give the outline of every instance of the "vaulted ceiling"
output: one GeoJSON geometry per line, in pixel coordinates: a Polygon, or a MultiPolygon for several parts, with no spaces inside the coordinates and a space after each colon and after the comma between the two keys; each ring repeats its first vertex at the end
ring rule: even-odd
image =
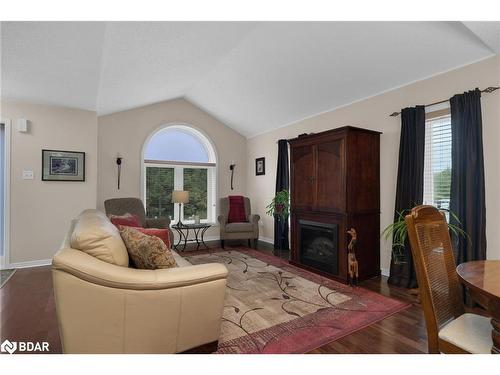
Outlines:
{"type": "Polygon", "coordinates": [[[252,136],[349,103],[494,55],[500,51],[500,23],[495,22],[148,22],[1,22],[1,89],[2,97],[91,110],[102,115],[174,98],[184,97],[244,135],[252,136]]]}

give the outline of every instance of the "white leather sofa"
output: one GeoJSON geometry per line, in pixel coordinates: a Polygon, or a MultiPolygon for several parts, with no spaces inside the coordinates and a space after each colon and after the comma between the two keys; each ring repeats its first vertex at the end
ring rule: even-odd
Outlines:
{"type": "Polygon", "coordinates": [[[130,268],[128,254],[118,231],[102,212],[95,210],[85,210],[74,220],[61,248],[53,259],[52,268],[55,298],[61,340],[64,353],[178,353],[218,341],[224,303],[227,269],[221,264],[192,265],[174,252],[179,267],[170,269],[146,270],[130,268]]]}

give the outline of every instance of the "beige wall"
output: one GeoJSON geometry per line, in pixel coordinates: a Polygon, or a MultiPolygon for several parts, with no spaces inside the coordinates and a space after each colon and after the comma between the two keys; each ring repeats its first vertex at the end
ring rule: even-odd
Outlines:
{"type": "MultiPolygon", "coordinates": [[[[478,87],[500,86],[500,58],[496,57],[419,82],[328,112],[303,120],[291,125],[249,139],[247,146],[248,159],[247,182],[247,191],[257,212],[263,216],[262,227],[262,235],[270,240],[273,236],[272,218],[265,215],[265,207],[274,194],[277,147],[276,140],[294,137],[301,133],[318,132],[347,125],[362,127],[383,132],[381,139],[381,227],[386,227],[393,219],[400,129],[400,117],[389,117],[389,114],[407,106],[430,103],[448,98],[455,94],[478,87]],[[265,176],[256,176],[252,166],[257,157],[266,157],[267,170],[265,176]]],[[[500,224],[500,174],[498,150],[500,143],[500,91],[492,94],[483,94],[482,102],[486,188],[488,259],[500,259],[500,238],[496,233],[500,224]]],[[[381,267],[386,273],[390,263],[390,244],[381,239],[381,267]]]]}
{"type": "MultiPolygon", "coordinates": [[[[104,200],[115,197],[141,197],[141,171],[142,149],[146,140],[154,131],[167,124],[185,124],[190,125],[204,132],[212,141],[215,145],[218,157],[218,196],[222,197],[231,194],[246,194],[246,138],[215,119],[202,110],[183,99],[176,99],[104,116],[98,118],[98,144],[99,160],[98,183],[98,208],[103,209],[104,200]],[[117,188],[117,178],[116,157],[118,153],[123,157],[121,185],[120,191],[117,188]],[[230,179],[229,166],[232,160],[236,163],[234,179],[234,190],[230,191],[230,179]]],[[[207,231],[206,238],[219,237],[218,226],[207,231]]]]}
{"type": "MultiPolygon", "coordinates": [[[[272,240],[273,227],[271,218],[265,215],[265,208],[274,194],[277,139],[294,137],[303,132],[316,132],[347,125],[357,126],[382,131],[381,144],[381,227],[390,224],[393,215],[399,141],[400,118],[388,117],[390,113],[406,106],[433,102],[473,88],[500,85],[500,58],[491,58],[481,62],[422,81],[334,110],[295,123],[248,140],[184,99],[163,102],[97,118],[95,112],[10,101],[1,101],[0,118],[14,121],[19,118],[30,119],[30,131],[26,135],[13,130],[11,142],[11,234],[10,263],[18,263],[50,259],[59,246],[70,220],[85,208],[96,206],[102,210],[104,200],[111,197],[141,196],[141,153],[144,142],[153,131],[167,124],[189,124],[209,135],[218,152],[218,197],[233,194],[246,194],[252,198],[253,211],[262,215],[261,230],[263,239],[272,240]],[[41,148],[86,151],[86,181],[82,183],[41,181],[41,148]],[[115,159],[118,152],[123,157],[122,188],[117,191],[115,159]],[[255,176],[254,159],[262,156],[266,157],[266,176],[255,176]],[[235,190],[229,188],[229,165],[232,160],[236,163],[235,190]],[[35,180],[21,180],[22,170],[34,170],[35,180]]],[[[498,146],[500,142],[500,93],[482,95],[486,187],[488,255],[489,259],[500,259],[500,238],[494,233],[500,222],[500,169],[498,165],[498,146]]],[[[390,244],[381,240],[381,266],[385,271],[390,265],[390,244]]],[[[207,233],[207,237],[218,237],[218,227],[207,233]]]]}
{"type": "Polygon", "coordinates": [[[12,120],[11,149],[11,180],[10,193],[11,199],[10,264],[51,259],[61,243],[72,219],[82,210],[96,205],[97,163],[97,118],[95,112],[51,106],[9,101],[1,101],[0,118],[12,120]],[[86,152],[86,182],[53,182],[41,181],[41,152],[43,148],[86,152]],[[25,118],[29,120],[29,133],[17,133],[15,124],[17,118],[25,118]],[[34,170],[34,180],[22,180],[22,170],[34,170]]]}

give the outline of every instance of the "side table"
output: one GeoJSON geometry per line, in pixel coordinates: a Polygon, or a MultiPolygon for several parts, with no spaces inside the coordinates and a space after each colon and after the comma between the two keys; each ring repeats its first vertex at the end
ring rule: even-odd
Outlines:
{"type": "Polygon", "coordinates": [[[197,245],[197,251],[202,244],[207,250],[209,248],[204,241],[204,234],[212,225],[207,223],[191,224],[177,223],[172,226],[172,229],[176,230],[179,235],[178,243],[174,245],[174,250],[184,251],[186,248],[188,242],[195,242],[197,245]],[[194,238],[189,238],[190,230],[192,230],[194,234],[194,238]],[[183,245],[181,250],[180,248],[181,242],[183,245]]]}

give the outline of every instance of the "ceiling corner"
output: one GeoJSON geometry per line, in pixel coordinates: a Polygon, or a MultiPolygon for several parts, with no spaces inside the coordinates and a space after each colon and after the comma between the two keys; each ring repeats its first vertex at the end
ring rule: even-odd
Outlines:
{"type": "Polygon", "coordinates": [[[484,44],[496,54],[500,53],[500,22],[477,21],[466,21],[461,23],[484,44]]]}

